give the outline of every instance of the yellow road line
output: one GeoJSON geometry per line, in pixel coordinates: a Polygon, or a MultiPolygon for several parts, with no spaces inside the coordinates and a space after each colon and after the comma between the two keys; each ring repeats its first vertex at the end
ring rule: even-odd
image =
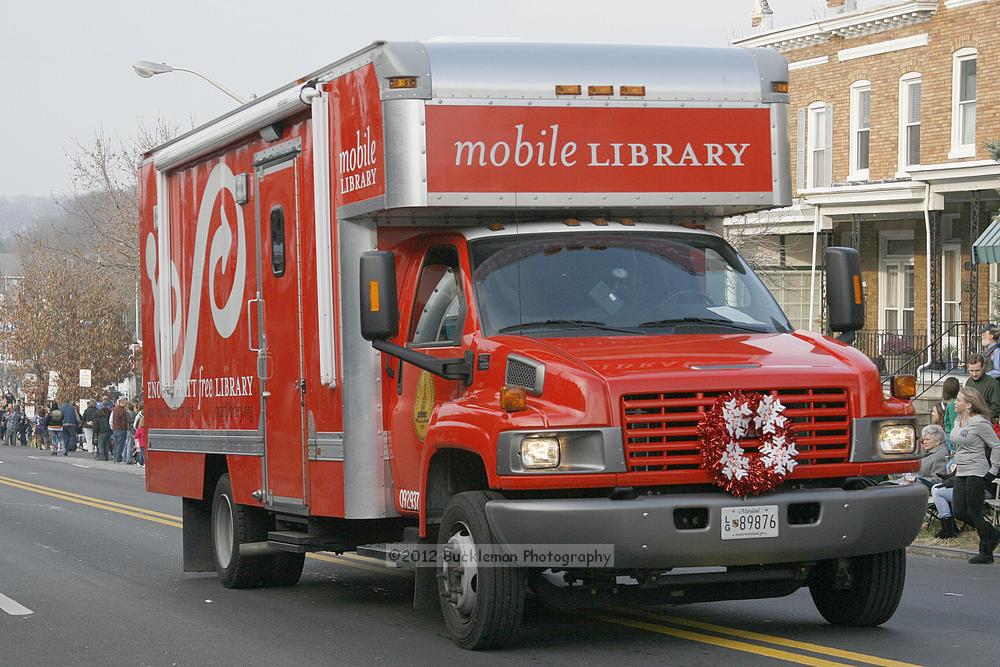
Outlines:
{"type": "Polygon", "coordinates": [[[707,644],[744,652],[752,653],[790,662],[818,667],[842,666],[848,664],[800,654],[756,645],[653,623],[595,613],[590,613],[583,616],[609,623],[649,631],[655,633],[707,644]]]}
{"type": "MultiPolygon", "coordinates": [[[[382,574],[388,574],[392,576],[405,576],[397,571],[389,569],[383,566],[370,565],[353,559],[348,560],[346,553],[340,556],[332,555],[327,555],[323,553],[308,553],[307,557],[313,559],[334,563],[371,572],[376,572],[382,574]]],[[[372,562],[379,562],[370,560],[372,562]]]]}
{"type": "Polygon", "coordinates": [[[883,667],[919,667],[913,663],[903,662],[835,648],[749,631],[718,625],[660,613],[622,608],[618,608],[617,611],[641,617],[728,635],[832,656],[883,667]]]}
{"type": "Polygon", "coordinates": [[[158,517],[123,509],[106,504],[101,501],[94,501],[71,497],[62,493],[33,487],[29,485],[19,483],[9,478],[0,478],[0,483],[15,488],[52,497],[63,500],[125,515],[179,528],[181,527],[181,522],[166,520],[158,517]]]}
{"type": "Polygon", "coordinates": [[[66,496],[100,503],[163,518],[177,521],[181,521],[181,517],[116,502],[103,499],[95,498],[72,492],[53,488],[17,479],[0,476],[0,481],[9,481],[33,488],[59,493],[66,496]]]}
{"type": "MultiPolygon", "coordinates": [[[[179,517],[103,500],[38,485],[7,477],[0,476],[0,484],[74,503],[109,511],[174,527],[181,528],[182,524],[179,517]],[[166,517],[176,519],[176,521],[166,520],[159,517],[166,517]]],[[[405,576],[395,570],[346,559],[338,556],[326,556],[318,554],[306,554],[309,558],[333,563],[348,567],[395,576],[405,576]]],[[[366,559],[372,563],[381,562],[374,559],[366,559]]]]}

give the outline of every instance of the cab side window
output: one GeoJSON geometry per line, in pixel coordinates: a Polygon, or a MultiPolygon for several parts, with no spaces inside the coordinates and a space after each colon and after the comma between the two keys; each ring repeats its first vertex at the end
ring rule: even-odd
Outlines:
{"type": "Polygon", "coordinates": [[[434,344],[457,344],[461,335],[465,306],[459,276],[459,260],[457,250],[451,246],[440,246],[429,250],[422,265],[417,286],[408,339],[410,343],[421,345],[434,344]]]}

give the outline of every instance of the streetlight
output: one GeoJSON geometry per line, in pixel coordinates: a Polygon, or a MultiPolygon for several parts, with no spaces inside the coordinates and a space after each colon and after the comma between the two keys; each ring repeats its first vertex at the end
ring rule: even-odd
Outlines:
{"type": "Polygon", "coordinates": [[[143,78],[150,78],[155,75],[177,71],[190,73],[201,78],[215,87],[241,104],[245,104],[248,102],[227,88],[213,80],[195,71],[188,69],[171,67],[165,63],[157,63],[149,61],[137,61],[132,66],[137,75],[143,78]]]}

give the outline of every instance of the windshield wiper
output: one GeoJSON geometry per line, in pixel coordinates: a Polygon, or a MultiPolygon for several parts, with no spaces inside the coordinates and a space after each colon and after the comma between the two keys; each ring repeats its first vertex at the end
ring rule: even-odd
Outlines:
{"type": "Polygon", "coordinates": [[[632,334],[645,335],[645,332],[632,329],[627,329],[612,327],[602,322],[589,320],[575,320],[551,319],[550,320],[538,321],[515,324],[504,327],[498,330],[498,333],[507,333],[535,328],[568,329],[590,328],[608,331],[632,334]]]}
{"type": "Polygon", "coordinates": [[[670,326],[675,324],[694,323],[717,324],[726,326],[746,331],[760,333],[765,332],[756,326],[738,323],[722,318],[692,317],[681,317],[644,322],[638,325],[640,328],[670,326]]]}

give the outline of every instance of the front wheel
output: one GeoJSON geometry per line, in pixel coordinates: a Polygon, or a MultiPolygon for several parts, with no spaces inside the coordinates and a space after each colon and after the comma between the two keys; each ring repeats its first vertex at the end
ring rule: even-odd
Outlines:
{"type": "Polygon", "coordinates": [[[512,642],[519,628],[524,606],[526,582],[523,570],[516,567],[503,567],[477,563],[474,555],[497,544],[488,523],[485,508],[488,500],[502,498],[499,494],[481,491],[458,493],[450,499],[443,515],[438,537],[438,593],[446,627],[453,640],[459,647],[474,650],[500,647],[512,642]]]}
{"type": "Polygon", "coordinates": [[[856,627],[880,626],[891,618],[899,603],[904,586],[906,569],[905,549],[857,557],[849,559],[846,577],[838,575],[835,561],[821,563],[810,578],[809,587],[813,601],[821,615],[831,624],[856,627]]]}

